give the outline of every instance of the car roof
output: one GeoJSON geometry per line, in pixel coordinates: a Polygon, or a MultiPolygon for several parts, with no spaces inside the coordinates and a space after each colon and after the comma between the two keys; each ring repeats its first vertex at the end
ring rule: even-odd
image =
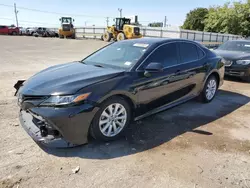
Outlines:
{"type": "Polygon", "coordinates": [[[181,41],[186,41],[190,42],[197,43],[197,42],[189,40],[177,38],[148,38],[144,37],[146,38],[134,39],[121,41],[124,42],[133,42],[144,43],[152,45],[153,44],[159,44],[157,45],[162,44],[168,42],[172,42],[170,41],[174,42],[181,41]]]}
{"type": "Polygon", "coordinates": [[[237,41],[244,42],[250,42],[250,40],[244,39],[239,39],[237,40],[227,40],[230,42],[239,42],[237,41]]]}

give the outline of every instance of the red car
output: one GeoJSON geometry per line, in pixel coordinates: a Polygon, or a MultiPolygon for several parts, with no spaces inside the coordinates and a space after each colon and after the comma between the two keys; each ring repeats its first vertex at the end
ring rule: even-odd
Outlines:
{"type": "Polygon", "coordinates": [[[0,25],[0,34],[11,35],[15,35],[19,34],[19,28],[17,27],[11,27],[0,25]]]}

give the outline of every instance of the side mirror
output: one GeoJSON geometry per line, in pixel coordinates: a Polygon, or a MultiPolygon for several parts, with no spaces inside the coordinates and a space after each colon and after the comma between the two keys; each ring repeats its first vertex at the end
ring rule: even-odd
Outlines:
{"type": "Polygon", "coordinates": [[[73,23],[75,21],[73,18],[73,23]]]}
{"type": "Polygon", "coordinates": [[[161,63],[153,62],[151,63],[149,63],[145,69],[144,76],[149,77],[152,75],[149,73],[158,72],[162,72],[163,70],[163,65],[161,63]]]}
{"type": "Polygon", "coordinates": [[[59,21],[63,20],[61,19],[60,17],[59,21]]]}

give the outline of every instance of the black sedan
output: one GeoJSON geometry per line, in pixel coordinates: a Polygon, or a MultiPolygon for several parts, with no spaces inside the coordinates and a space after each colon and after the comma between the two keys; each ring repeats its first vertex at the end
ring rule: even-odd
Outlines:
{"type": "Polygon", "coordinates": [[[248,40],[237,40],[233,41],[228,41],[223,44],[214,51],[219,55],[224,58],[225,64],[225,75],[233,76],[242,78],[244,80],[250,82],[250,41],[248,40]]]}
{"type": "Polygon", "coordinates": [[[80,61],[68,63],[51,67],[36,74],[26,81],[19,81],[15,86],[18,91],[17,95],[20,108],[20,120],[23,127],[35,141],[49,146],[60,147],[72,146],[87,143],[89,134],[96,139],[106,141],[113,140],[120,136],[128,126],[132,120],[138,120],[180,104],[198,96],[202,101],[207,103],[213,100],[219,86],[223,84],[224,70],[224,64],[216,54],[198,43],[190,41],[178,39],[136,39],[113,43],[101,49],[80,61]]]}

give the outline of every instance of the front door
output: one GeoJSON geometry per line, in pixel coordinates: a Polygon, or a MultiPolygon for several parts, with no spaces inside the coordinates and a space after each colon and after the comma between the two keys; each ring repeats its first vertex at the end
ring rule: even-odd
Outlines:
{"type": "Polygon", "coordinates": [[[156,49],[146,60],[138,69],[138,77],[134,81],[134,87],[136,92],[137,98],[138,103],[140,108],[138,115],[140,115],[171,102],[175,100],[180,97],[176,92],[181,89],[182,89],[183,85],[183,80],[185,79],[185,75],[180,71],[178,66],[180,61],[179,56],[178,47],[176,43],[169,43],[161,46],[156,49]],[[161,72],[157,72],[151,73],[151,77],[145,77],[144,72],[147,65],[153,62],[161,63],[165,69],[161,72]]]}

